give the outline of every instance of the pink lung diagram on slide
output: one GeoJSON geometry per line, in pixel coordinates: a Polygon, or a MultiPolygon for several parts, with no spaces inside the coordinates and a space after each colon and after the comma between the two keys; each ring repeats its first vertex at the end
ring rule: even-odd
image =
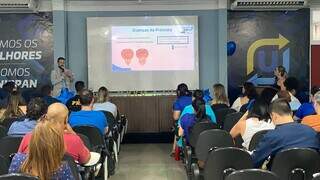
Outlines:
{"type": "Polygon", "coordinates": [[[121,51],[121,55],[125,63],[128,65],[130,64],[134,55],[134,51],[131,49],[124,49],[121,51]]]}
{"type": "Polygon", "coordinates": [[[143,48],[141,48],[136,51],[136,56],[138,59],[139,60],[139,64],[144,65],[146,63],[147,59],[147,58],[149,54],[148,50],[143,48]]]}

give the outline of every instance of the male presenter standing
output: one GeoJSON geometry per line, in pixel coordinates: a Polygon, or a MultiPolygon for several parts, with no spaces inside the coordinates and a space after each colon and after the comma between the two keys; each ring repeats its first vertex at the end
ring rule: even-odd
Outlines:
{"type": "Polygon", "coordinates": [[[71,70],[65,68],[65,58],[61,57],[60,56],[57,60],[57,63],[58,67],[54,69],[51,73],[51,81],[53,86],[53,90],[52,94],[53,96],[57,96],[59,95],[62,88],[67,88],[70,90],[72,83],[74,79],[74,76],[71,70]]]}

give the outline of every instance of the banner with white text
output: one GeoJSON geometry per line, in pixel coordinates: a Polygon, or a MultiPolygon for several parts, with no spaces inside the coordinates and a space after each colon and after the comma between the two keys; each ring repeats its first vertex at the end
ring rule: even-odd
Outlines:
{"type": "Polygon", "coordinates": [[[50,74],[53,69],[53,26],[52,13],[40,13],[36,14],[0,14],[0,88],[8,81],[14,81],[18,87],[19,87],[23,90],[36,88],[46,84],[50,83],[50,74]]]}

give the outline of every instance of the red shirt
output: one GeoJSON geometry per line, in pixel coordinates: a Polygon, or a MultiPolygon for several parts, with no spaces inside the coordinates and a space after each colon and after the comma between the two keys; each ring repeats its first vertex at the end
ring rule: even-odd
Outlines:
{"type": "MultiPolygon", "coordinates": [[[[84,164],[85,162],[88,158],[90,154],[89,150],[86,147],[82,141],[80,137],[74,134],[68,133],[64,133],[64,141],[66,152],[73,157],[74,160],[79,162],[80,164],[84,164]]],[[[23,138],[18,150],[19,153],[28,153],[28,146],[31,139],[31,133],[27,133],[23,138]]]]}

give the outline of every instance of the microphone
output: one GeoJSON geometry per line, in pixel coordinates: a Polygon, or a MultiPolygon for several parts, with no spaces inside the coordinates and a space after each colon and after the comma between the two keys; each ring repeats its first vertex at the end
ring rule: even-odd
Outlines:
{"type": "Polygon", "coordinates": [[[63,68],[65,67],[59,66],[58,66],[61,70],[63,73],[65,69],[63,68]]]}

